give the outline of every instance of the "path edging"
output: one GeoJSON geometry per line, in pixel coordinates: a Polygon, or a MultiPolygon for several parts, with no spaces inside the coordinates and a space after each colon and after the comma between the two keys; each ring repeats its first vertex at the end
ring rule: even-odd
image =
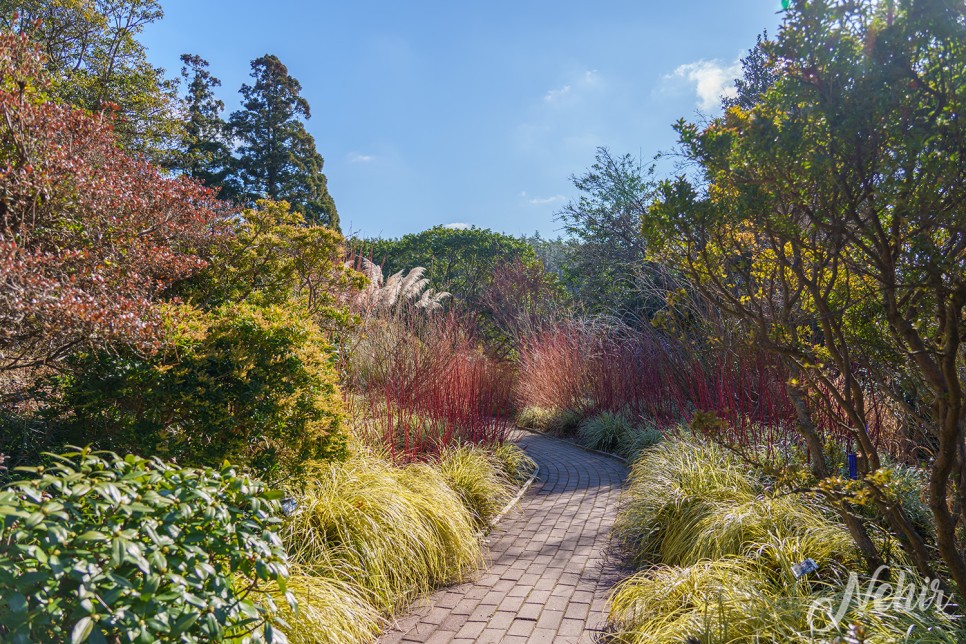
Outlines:
{"type": "Polygon", "coordinates": [[[535,464],[535,468],[532,475],[523,485],[516,494],[498,514],[489,521],[488,526],[490,529],[494,528],[505,515],[517,504],[539,475],[540,468],[539,464],[535,464]]]}

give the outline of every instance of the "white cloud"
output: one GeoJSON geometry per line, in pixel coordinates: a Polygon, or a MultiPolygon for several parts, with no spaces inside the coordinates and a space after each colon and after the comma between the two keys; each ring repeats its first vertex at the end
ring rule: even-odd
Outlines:
{"type": "Polygon", "coordinates": [[[521,193],[521,197],[527,201],[530,205],[547,205],[566,201],[566,196],[560,194],[549,197],[532,197],[525,191],[521,193]]]}
{"type": "Polygon", "coordinates": [[[370,155],[368,155],[356,152],[353,152],[348,155],[348,161],[351,163],[368,163],[374,161],[377,157],[370,155]]]}
{"type": "Polygon", "coordinates": [[[741,75],[741,69],[740,60],[729,64],[724,64],[717,60],[701,60],[681,65],[675,69],[666,79],[682,79],[694,85],[695,92],[699,102],[699,107],[704,110],[711,110],[717,107],[723,97],[732,97],[737,94],[732,82],[741,75]]]}
{"type": "Polygon", "coordinates": [[[458,230],[464,230],[468,229],[472,226],[466,223],[460,222],[455,222],[453,223],[444,224],[443,228],[458,230]]]}
{"type": "Polygon", "coordinates": [[[597,69],[587,71],[575,78],[572,82],[555,89],[549,90],[545,95],[543,100],[547,103],[557,103],[570,96],[598,85],[601,81],[597,69]]]}
{"type": "Polygon", "coordinates": [[[544,101],[550,103],[557,102],[571,93],[572,89],[572,85],[566,85],[558,89],[550,89],[544,97],[544,101]]]}

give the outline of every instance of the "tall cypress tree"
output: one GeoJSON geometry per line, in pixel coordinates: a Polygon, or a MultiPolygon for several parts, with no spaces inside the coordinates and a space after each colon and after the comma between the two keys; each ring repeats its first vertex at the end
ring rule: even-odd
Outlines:
{"type": "Polygon", "coordinates": [[[239,143],[236,176],[241,188],[241,200],[250,202],[263,197],[288,201],[294,209],[303,213],[308,221],[339,229],[339,218],[334,202],[328,192],[326,178],[322,171],[324,162],[316,148],[314,138],[306,131],[303,120],[311,117],[309,103],[300,95],[301,84],[289,74],[285,65],[275,55],[265,55],[251,62],[254,85],[242,85],[243,109],[232,114],[229,122],[232,133],[239,143]]]}
{"type": "Polygon", "coordinates": [[[215,97],[214,89],[222,83],[208,71],[209,62],[196,55],[183,53],[181,60],[183,64],[181,75],[186,84],[186,93],[184,99],[185,120],[183,145],[172,165],[176,170],[202,181],[210,187],[221,188],[220,197],[228,199],[238,197],[237,187],[229,180],[233,162],[227,122],[221,117],[225,107],[223,102],[215,97]]]}

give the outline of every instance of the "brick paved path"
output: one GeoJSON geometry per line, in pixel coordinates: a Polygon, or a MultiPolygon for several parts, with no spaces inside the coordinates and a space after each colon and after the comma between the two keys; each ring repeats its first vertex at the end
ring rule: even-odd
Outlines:
{"type": "Polygon", "coordinates": [[[593,642],[605,620],[605,598],[616,577],[603,558],[608,533],[616,513],[620,489],[627,472],[620,461],[588,452],[552,438],[522,433],[517,442],[540,465],[539,477],[518,504],[490,534],[490,560],[488,568],[473,582],[446,589],[430,597],[379,640],[386,644],[402,642],[451,643],[543,642],[559,644],[593,642]]]}

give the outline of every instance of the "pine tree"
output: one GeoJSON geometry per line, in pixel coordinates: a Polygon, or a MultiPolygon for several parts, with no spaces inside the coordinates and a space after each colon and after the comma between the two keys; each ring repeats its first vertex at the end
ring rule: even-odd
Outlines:
{"type": "Polygon", "coordinates": [[[263,197],[288,201],[293,209],[303,213],[307,221],[326,225],[338,230],[339,220],[334,202],[328,192],[326,178],[322,171],[324,160],[316,149],[314,138],[306,131],[303,120],[311,117],[309,103],[300,95],[301,84],[289,74],[286,67],[275,55],[266,55],[251,62],[254,85],[242,85],[243,109],[232,114],[229,123],[233,135],[240,143],[236,164],[236,176],[241,188],[240,200],[250,202],[263,197]]]}
{"type": "Polygon", "coordinates": [[[184,99],[184,116],[185,122],[184,143],[172,166],[176,170],[201,181],[210,187],[221,189],[220,195],[224,200],[237,197],[237,187],[228,179],[232,168],[231,148],[229,142],[228,126],[222,116],[225,107],[223,102],[215,97],[214,89],[222,83],[208,71],[209,62],[196,55],[183,53],[181,60],[183,64],[181,75],[186,84],[186,93],[184,99]]]}

